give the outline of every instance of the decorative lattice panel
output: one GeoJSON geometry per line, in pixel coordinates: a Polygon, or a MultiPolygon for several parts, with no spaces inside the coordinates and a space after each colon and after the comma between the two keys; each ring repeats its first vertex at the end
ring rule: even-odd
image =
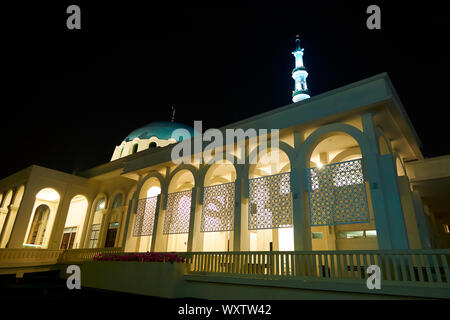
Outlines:
{"type": "Polygon", "coordinates": [[[249,230],[279,228],[292,226],[292,201],[290,189],[290,173],[284,173],[249,180],[249,230]]]}
{"type": "Polygon", "coordinates": [[[163,234],[180,234],[189,232],[190,212],[191,208],[192,190],[184,191],[173,193],[168,194],[167,205],[167,209],[164,224],[163,234]]]}
{"type": "Polygon", "coordinates": [[[308,170],[309,182],[309,200],[310,208],[311,226],[320,226],[370,222],[370,217],[369,212],[361,159],[358,159],[324,166],[321,168],[312,168],[308,170]]]}
{"type": "Polygon", "coordinates": [[[201,232],[206,232],[229,231],[233,230],[233,226],[235,189],[235,182],[205,187],[203,188],[203,204],[202,211],[201,232]]]}
{"type": "Polygon", "coordinates": [[[133,236],[151,236],[153,231],[155,215],[157,202],[157,196],[144,199],[139,199],[138,203],[136,216],[133,234],[133,236]]]}

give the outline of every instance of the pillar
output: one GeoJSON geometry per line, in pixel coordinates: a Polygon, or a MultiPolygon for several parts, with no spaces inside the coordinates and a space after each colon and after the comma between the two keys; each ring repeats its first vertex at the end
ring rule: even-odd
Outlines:
{"type": "Polygon", "coordinates": [[[432,249],[433,245],[432,235],[430,231],[431,229],[427,220],[422,200],[417,190],[412,191],[412,196],[414,204],[416,219],[421,241],[422,249],[432,249]]]}
{"type": "Polygon", "coordinates": [[[150,251],[153,252],[154,252],[156,247],[156,243],[158,224],[159,218],[162,201],[161,203],[161,197],[162,197],[161,193],[157,196],[157,200],[155,212],[153,229],[151,239],[150,251]]]}
{"type": "Polygon", "coordinates": [[[25,189],[20,207],[13,215],[11,210],[8,220],[8,224],[11,223],[11,227],[10,237],[6,237],[5,234],[3,235],[1,247],[14,248],[23,248],[23,243],[25,239],[26,233],[30,220],[32,213],[33,208],[35,201],[35,197],[37,193],[42,187],[38,185],[36,186],[31,186],[27,184],[25,189]]]}
{"type": "Polygon", "coordinates": [[[367,113],[362,116],[362,122],[364,134],[369,138],[370,145],[366,148],[366,154],[363,154],[366,170],[366,177],[370,183],[370,190],[377,232],[378,244],[379,249],[408,249],[409,247],[398,188],[396,171],[393,164],[392,156],[389,154],[381,156],[378,151],[378,143],[375,132],[375,128],[372,113],[367,113]]]}
{"type": "MultiPolygon", "coordinates": [[[[196,223],[199,219],[199,218],[196,213],[197,204],[199,201],[199,196],[200,192],[198,192],[198,186],[195,186],[192,190],[191,206],[190,215],[189,230],[187,248],[187,252],[192,252],[193,250],[194,232],[194,228],[196,223]]],[[[201,212],[200,214],[200,220],[201,218],[201,212]]]]}
{"type": "MultiPolygon", "coordinates": [[[[298,162],[298,160],[291,164],[291,185],[293,214],[294,236],[294,251],[311,251],[312,249],[311,231],[308,204],[307,181],[306,171],[307,172],[306,162],[300,157],[298,162]]],[[[297,155],[303,142],[303,134],[300,132],[294,132],[294,143],[297,155]]]]}
{"type": "Polygon", "coordinates": [[[51,231],[48,244],[48,249],[59,249],[66,220],[70,206],[71,201],[71,197],[69,197],[66,193],[63,195],[61,195],[60,201],[57,210],[51,231]]]}
{"type": "Polygon", "coordinates": [[[0,234],[0,248],[6,248],[14,223],[17,213],[17,212],[19,208],[11,204],[6,208],[1,208],[2,212],[0,212],[0,213],[4,218],[5,219],[0,234]]]}
{"type": "Polygon", "coordinates": [[[128,233],[129,225],[131,217],[131,211],[133,200],[129,200],[128,207],[127,205],[127,210],[124,228],[122,240],[121,244],[123,249],[125,250],[126,242],[128,233]]]}
{"type": "Polygon", "coordinates": [[[241,225],[242,227],[241,218],[241,212],[242,208],[241,204],[242,196],[242,179],[238,173],[236,180],[235,181],[235,196],[234,215],[234,219],[233,240],[233,244],[232,251],[240,251],[241,249],[241,225]]]}

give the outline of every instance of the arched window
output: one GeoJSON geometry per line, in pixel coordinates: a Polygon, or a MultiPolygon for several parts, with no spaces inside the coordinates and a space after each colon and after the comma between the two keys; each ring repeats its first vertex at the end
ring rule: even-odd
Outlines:
{"type": "Polygon", "coordinates": [[[42,245],[46,228],[49,215],[50,209],[47,205],[43,204],[36,208],[32,224],[28,238],[27,243],[28,244],[38,245],[42,245]]]}
{"type": "Polygon", "coordinates": [[[105,198],[100,198],[102,199],[98,200],[96,207],[95,212],[99,211],[105,208],[106,203],[105,198]]]}
{"type": "Polygon", "coordinates": [[[117,208],[123,205],[122,204],[123,197],[121,193],[120,193],[116,195],[113,201],[112,208],[113,209],[117,208]]]}
{"type": "Polygon", "coordinates": [[[157,147],[157,143],[156,142],[152,142],[149,144],[149,148],[152,148],[157,147]]]}
{"type": "Polygon", "coordinates": [[[136,142],[133,146],[132,150],[132,154],[136,153],[138,149],[138,145],[136,142]]]}
{"type": "Polygon", "coordinates": [[[91,227],[91,231],[89,239],[88,247],[91,248],[96,248],[98,243],[99,236],[101,225],[102,219],[102,215],[99,211],[105,209],[106,205],[106,198],[102,198],[97,201],[97,203],[95,207],[94,219],[91,227]]]}

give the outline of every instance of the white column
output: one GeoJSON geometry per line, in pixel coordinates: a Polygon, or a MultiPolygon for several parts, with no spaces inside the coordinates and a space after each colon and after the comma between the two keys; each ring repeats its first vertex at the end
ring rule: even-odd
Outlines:
{"type": "Polygon", "coordinates": [[[372,146],[368,146],[369,153],[363,155],[366,167],[366,176],[370,184],[370,190],[377,233],[378,243],[379,249],[408,249],[409,247],[400,199],[396,176],[396,172],[393,163],[391,154],[380,156],[378,150],[378,142],[376,138],[373,116],[369,113],[362,116],[363,131],[368,136],[372,146]]]}

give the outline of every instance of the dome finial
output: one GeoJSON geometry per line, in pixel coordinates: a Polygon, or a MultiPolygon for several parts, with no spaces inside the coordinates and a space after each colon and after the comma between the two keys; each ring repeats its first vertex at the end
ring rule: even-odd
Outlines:
{"type": "Polygon", "coordinates": [[[297,51],[301,51],[300,42],[300,37],[297,33],[296,38],[296,45],[295,50],[297,51]]]}
{"type": "Polygon", "coordinates": [[[171,122],[174,122],[175,120],[175,108],[176,107],[172,106],[172,113],[171,122]]]}

